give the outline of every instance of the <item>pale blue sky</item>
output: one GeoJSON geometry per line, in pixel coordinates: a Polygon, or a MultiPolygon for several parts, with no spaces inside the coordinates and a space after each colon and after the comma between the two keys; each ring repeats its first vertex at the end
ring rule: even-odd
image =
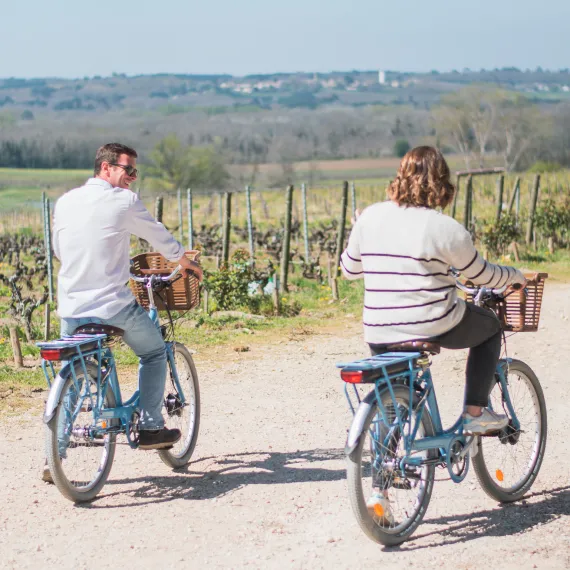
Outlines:
{"type": "Polygon", "coordinates": [[[412,0],[393,2],[378,0],[201,0],[125,0],[116,2],[75,0],[23,0],[3,3],[1,11],[0,54],[0,77],[77,77],[123,73],[130,75],[156,73],[227,73],[235,75],[276,72],[380,69],[418,71],[506,67],[559,69],[570,67],[570,0],[412,0]]]}

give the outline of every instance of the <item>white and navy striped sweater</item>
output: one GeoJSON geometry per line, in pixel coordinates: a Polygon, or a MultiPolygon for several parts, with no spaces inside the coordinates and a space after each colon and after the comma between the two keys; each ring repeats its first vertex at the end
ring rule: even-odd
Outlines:
{"type": "Polygon", "coordinates": [[[498,287],[515,282],[525,282],[522,274],[515,268],[490,264],[474,248],[470,234],[455,220],[432,209],[400,206],[393,202],[389,201],[371,205],[358,218],[350,236],[348,245],[341,258],[341,269],[348,279],[364,278],[365,290],[363,317],[365,342],[379,344],[435,337],[455,327],[462,319],[465,309],[464,301],[458,298],[454,278],[450,273],[450,267],[454,267],[476,284],[498,287]]]}

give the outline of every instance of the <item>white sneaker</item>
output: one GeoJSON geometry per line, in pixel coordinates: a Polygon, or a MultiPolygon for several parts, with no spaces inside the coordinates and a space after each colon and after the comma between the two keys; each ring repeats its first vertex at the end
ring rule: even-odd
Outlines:
{"type": "Polygon", "coordinates": [[[395,521],[389,499],[380,493],[375,493],[366,501],[366,505],[368,512],[373,519],[378,521],[382,526],[393,526],[395,521]]]}
{"type": "Polygon", "coordinates": [[[508,425],[509,420],[506,415],[498,414],[495,412],[484,407],[480,416],[473,416],[467,412],[464,413],[463,418],[463,427],[465,432],[477,435],[482,435],[502,429],[508,425]]]}

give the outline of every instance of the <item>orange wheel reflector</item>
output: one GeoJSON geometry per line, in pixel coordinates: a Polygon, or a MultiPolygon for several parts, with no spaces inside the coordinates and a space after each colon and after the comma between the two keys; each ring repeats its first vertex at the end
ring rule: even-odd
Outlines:
{"type": "Polygon", "coordinates": [[[101,423],[103,429],[106,429],[107,427],[107,423],[106,421],[102,421],[102,425],[101,423]]]}
{"type": "Polygon", "coordinates": [[[377,503],[378,504],[375,504],[373,508],[375,515],[379,517],[383,517],[384,515],[384,509],[382,505],[377,503]]]}
{"type": "Polygon", "coordinates": [[[496,479],[501,482],[504,480],[504,476],[503,472],[499,469],[497,469],[496,472],[496,479]]]}

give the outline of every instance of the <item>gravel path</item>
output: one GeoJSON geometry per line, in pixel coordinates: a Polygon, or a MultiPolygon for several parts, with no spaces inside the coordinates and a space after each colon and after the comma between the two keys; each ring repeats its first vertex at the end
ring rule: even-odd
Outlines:
{"type": "MultiPolygon", "coordinates": [[[[437,482],[425,520],[410,541],[395,549],[382,548],[365,537],[356,524],[348,502],[343,448],[350,417],[334,363],[365,354],[357,318],[348,318],[335,332],[312,334],[301,330],[271,346],[252,344],[251,351],[209,358],[196,354],[203,400],[201,432],[192,464],[182,472],[171,472],[153,452],[134,452],[120,444],[109,481],[99,498],[87,506],[76,506],[61,497],[55,486],[40,482],[43,440],[40,408],[17,417],[0,419],[0,455],[3,468],[0,490],[0,568],[105,568],[112,564],[141,568],[362,568],[380,565],[384,568],[570,568],[570,474],[567,437],[570,427],[566,356],[570,335],[570,285],[548,285],[539,333],[515,335],[509,343],[510,355],[524,359],[535,370],[544,388],[549,416],[549,437],[545,459],[538,479],[524,502],[502,507],[487,497],[479,487],[473,471],[461,486],[447,481],[437,482]]],[[[434,372],[443,418],[452,421],[460,409],[465,352],[447,351],[435,359],[434,372]]]]}

